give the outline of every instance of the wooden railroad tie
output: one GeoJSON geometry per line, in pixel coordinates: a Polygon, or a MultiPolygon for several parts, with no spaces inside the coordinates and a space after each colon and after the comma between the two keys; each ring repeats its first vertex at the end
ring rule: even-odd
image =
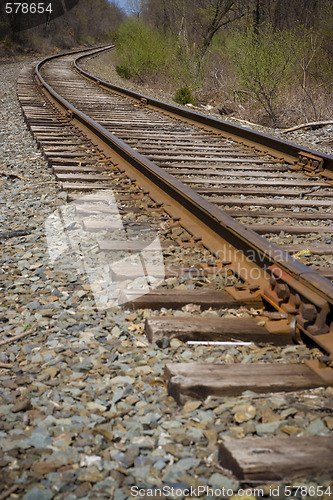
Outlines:
{"type": "Polygon", "coordinates": [[[119,304],[123,304],[127,308],[133,309],[140,308],[160,309],[161,307],[165,307],[169,309],[177,309],[188,304],[200,305],[201,309],[218,308],[238,308],[242,306],[247,306],[255,308],[262,308],[263,304],[259,296],[241,302],[234,299],[226,291],[208,290],[202,290],[198,289],[190,290],[164,289],[154,289],[146,295],[139,296],[139,290],[122,290],[119,296],[119,304]]]}
{"type": "Polygon", "coordinates": [[[264,326],[258,325],[259,319],[255,318],[249,318],[191,317],[152,317],[146,319],[145,330],[149,341],[152,342],[166,338],[170,339],[177,338],[183,342],[192,341],[228,341],[233,342],[240,341],[262,343],[271,343],[275,345],[283,345],[290,344],[291,340],[291,336],[289,332],[285,332],[273,333],[269,332],[264,326]]]}
{"type": "Polygon", "coordinates": [[[238,396],[247,391],[252,391],[258,393],[267,393],[296,391],[320,387],[325,385],[322,379],[309,368],[303,364],[216,364],[194,363],[168,363],[165,367],[165,377],[167,381],[169,393],[180,405],[191,399],[203,400],[210,395],[215,397],[238,396]]]}
{"type": "Polygon", "coordinates": [[[221,443],[219,447],[219,463],[222,467],[231,471],[238,479],[248,483],[268,482],[286,480],[295,477],[312,477],[317,474],[333,472],[333,437],[325,436],[297,437],[284,437],[279,436],[270,438],[252,438],[238,439],[221,443]]]}

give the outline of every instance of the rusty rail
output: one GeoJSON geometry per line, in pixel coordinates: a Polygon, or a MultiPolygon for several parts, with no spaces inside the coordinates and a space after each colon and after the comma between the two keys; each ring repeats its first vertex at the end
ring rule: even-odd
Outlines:
{"type": "MultiPolygon", "coordinates": [[[[170,197],[189,214],[195,218],[201,226],[204,226],[234,249],[235,254],[232,271],[244,280],[244,289],[240,292],[236,290],[228,290],[237,299],[238,294],[251,296],[256,288],[260,289],[261,296],[278,310],[288,313],[293,330],[297,328],[319,346],[328,354],[321,363],[317,362],[311,366],[325,381],[333,384],[333,371],[326,368],[333,358],[333,327],[332,323],[333,303],[333,284],[290,256],[275,245],[266,240],[250,229],[246,228],[194,191],[134,150],[95,121],[73,106],[59,95],[43,78],[40,73],[41,67],[50,60],[62,56],[58,55],[44,59],[36,67],[36,75],[40,85],[65,111],[69,119],[81,124],[102,142],[110,147],[137,171],[170,197]],[[262,270],[259,281],[242,274],[242,265],[253,265],[262,270]],[[235,264],[238,258],[241,262],[241,266],[235,264]]],[[[172,113],[194,120],[198,123],[217,128],[227,134],[231,134],[258,143],[265,148],[274,149],[276,156],[287,155],[290,163],[298,158],[299,146],[280,140],[196,113],[178,108],[146,97],[150,105],[162,109],[172,109],[172,113]]],[[[100,81],[102,85],[140,100],[145,97],[112,85],[106,82],[100,81]]],[[[333,170],[333,157],[326,155],[319,155],[325,163],[325,169],[333,170]]],[[[99,80],[80,69],[75,61],[76,67],[81,73],[95,81],[99,80]]],[[[89,56],[110,48],[109,47],[89,52],[89,56]]],[[[209,240],[203,241],[206,247],[215,249],[209,240]]],[[[88,56],[84,54],[75,60],[88,56]]],[[[309,149],[308,154],[314,154],[309,149]]]]}
{"type": "MultiPolygon", "coordinates": [[[[292,165],[297,169],[304,170],[314,170],[318,167],[317,163],[321,163],[320,168],[320,174],[324,176],[324,172],[331,179],[333,179],[333,157],[327,154],[318,152],[303,146],[301,152],[299,145],[253,130],[199,113],[166,103],[113,84],[97,77],[84,70],[78,65],[78,61],[90,55],[80,55],[74,62],[75,69],[81,74],[102,86],[113,91],[130,97],[142,103],[158,110],[166,111],[176,116],[184,118],[194,123],[204,125],[220,131],[226,136],[245,141],[252,145],[260,146],[265,151],[277,158],[281,158],[292,165]],[[303,161],[305,157],[309,161],[303,161]]],[[[97,53],[109,50],[115,46],[98,49],[97,53]]]]}

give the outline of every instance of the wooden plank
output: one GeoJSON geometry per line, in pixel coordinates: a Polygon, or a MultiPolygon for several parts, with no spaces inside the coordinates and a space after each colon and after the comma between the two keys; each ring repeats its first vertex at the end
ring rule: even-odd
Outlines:
{"type": "MultiPolygon", "coordinates": [[[[234,158],[236,154],[237,158],[246,158],[254,160],[259,158],[252,152],[237,151],[237,152],[230,150],[225,151],[217,150],[216,145],[212,145],[207,146],[205,145],[197,144],[192,147],[186,146],[182,143],[178,149],[181,155],[188,155],[192,157],[192,155],[200,156],[201,159],[207,155],[211,157],[221,157],[225,158],[228,157],[234,158]]],[[[167,158],[170,156],[174,156],[175,152],[175,148],[171,149],[168,152],[165,148],[161,150],[161,145],[156,144],[147,146],[147,144],[140,146],[136,144],[137,149],[139,149],[141,154],[148,156],[152,154],[157,155],[161,155],[167,158]]],[[[270,159],[266,160],[270,162],[270,159]]]]}
{"type": "MultiPolygon", "coordinates": [[[[111,218],[111,213],[109,221],[106,217],[104,220],[92,219],[87,219],[83,220],[83,225],[85,230],[90,232],[107,231],[111,231],[119,229],[123,229],[128,231],[143,232],[142,238],[144,238],[144,234],[152,235],[151,231],[154,229],[153,226],[145,223],[143,224],[129,223],[120,219],[116,213],[114,218],[111,218]]],[[[150,240],[144,244],[146,245],[152,244],[155,239],[155,236],[153,241],[150,237],[150,240]]]]}
{"type": "Polygon", "coordinates": [[[255,297],[246,301],[237,301],[230,296],[227,292],[219,290],[202,290],[198,289],[192,290],[162,289],[158,289],[152,291],[144,296],[138,297],[138,290],[133,290],[121,291],[119,297],[119,303],[122,304],[126,303],[126,308],[130,307],[131,309],[142,308],[160,309],[162,307],[170,309],[177,309],[188,304],[200,305],[201,309],[216,308],[236,308],[248,305],[255,308],[259,308],[263,305],[260,297],[255,297]]]}
{"type": "Polygon", "coordinates": [[[106,214],[119,215],[119,210],[118,208],[115,200],[113,200],[113,204],[109,205],[110,206],[106,205],[89,204],[87,203],[75,205],[76,214],[81,215],[85,215],[85,216],[89,215],[106,214]]]}
{"type": "Polygon", "coordinates": [[[322,244],[308,244],[304,243],[306,244],[290,245],[280,245],[278,246],[288,253],[293,254],[305,250],[310,250],[313,254],[320,255],[332,255],[333,253],[333,244],[326,244],[328,245],[322,244]]]}
{"type": "MultiPolygon", "coordinates": [[[[223,195],[227,196],[232,194],[233,195],[242,196],[240,195],[253,196],[288,196],[296,199],[304,193],[304,197],[308,195],[303,191],[295,189],[259,189],[255,187],[255,182],[252,183],[253,187],[249,189],[239,188],[206,188],[196,187],[193,181],[194,186],[190,186],[200,194],[205,195],[223,195]]],[[[332,192],[322,190],[311,193],[310,192],[308,196],[311,196],[311,198],[329,198],[332,196],[332,192]]],[[[212,184],[214,184],[214,180],[212,180],[212,184]]]]}
{"type": "Polygon", "coordinates": [[[63,133],[63,125],[59,125],[59,122],[55,121],[54,122],[50,121],[46,127],[44,124],[40,125],[30,125],[30,128],[32,132],[37,133],[54,133],[55,131],[59,131],[59,133],[63,133]]]}
{"type": "Polygon", "coordinates": [[[76,148],[81,148],[88,147],[90,146],[86,143],[82,142],[75,142],[74,140],[61,138],[63,139],[56,138],[52,138],[50,139],[42,138],[44,139],[39,142],[41,143],[43,147],[58,147],[60,148],[62,146],[76,148]]]}
{"type": "Polygon", "coordinates": [[[81,166],[57,165],[53,165],[52,168],[53,173],[58,174],[66,174],[64,173],[71,174],[83,173],[94,172],[105,172],[105,168],[101,166],[102,167],[94,166],[81,166]]]}
{"type": "Polygon", "coordinates": [[[72,193],[67,195],[67,202],[75,202],[75,204],[84,204],[88,201],[102,202],[106,201],[113,202],[115,198],[117,202],[131,202],[136,201],[130,196],[125,196],[119,195],[115,193],[110,189],[111,193],[107,192],[110,190],[106,190],[90,194],[88,200],[86,194],[76,194],[72,193]]]}
{"type": "Polygon", "coordinates": [[[60,143],[63,141],[71,141],[72,139],[72,135],[68,133],[63,133],[55,134],[49,135],[51,134],[34,133],[35,137],[37,141],[41,141],[43,143],[51,141],[55,143],[60,143]]]}
{"type": "MultiPolygon", "coordinates": [[[[196,277],[203,277],[203,273],[202,269],[190,268],[185,268],[180,265],[169,265],[163,270],[162,266],[154,267],[149,267],[150,276],[163,279],[164,278],[179,277],[181,276],[189,278],[194,275],[196,277]]],[[[111,268],[111,273],[112,279],[117,280],[124,280],[136,278],[142,276],[142,270],[141,266],[129,265],[125,265],[119,264],[111,268]]]]}
{"type": "MultiPolygon", "coordinates": [[[[240,178],[229,180],[231,179],[209,179],[201,177],[193,177],[188,179],[184,179],[181,181],[185,184],[192,184],[197,183],[205,185],[219,185],[226,186],[230,185],[239,187],[240,186],[247,186],[251,185],[260,186],[267,186],[272,187],[272,185],[277,186],[290,186],[295,188],[297,184],[297,188],[302,187],[306,187],[310,190],[314,187],[321,186],[327,188],[328,186],[327,182],[318,182],[314,183],[310,181],[297,179],[297,181],[291,179],[287,180],[275,179],[274,181],[270,180],[249,180],[248,177],[252,175],[246,174],[247,179],[243,180],[241,175],[239,174],[240,178]]],[[[215,175],[219,175],[220,173],[215,171],[215,175]]],[[[304,193],[304,190],[300,192],[304,193]]]]}
{"type": "MultiPolygon", "coordinates": [[[[130,130],[126,132],[121,129],[113,129],[114,133],[116,131],[123,134],[127,134],[121,137],[122,139],[127,138],[133,137],[138,140],[142,138],[145,139],[149,139],[165,141],[170,142],[174,136],[175,140],[177,140],[180,138],[185,139],[194,140],[202,139],[207,140],[207,133],[196,130],[191,130],[191,132],[174,131],[172,130],[169,131],[167,137],[161,135],[161,133],[158,129],[150,131],[146,131],[142,130],[139,132],[130,130]]],[[[234,144],[229,146],[232,148],[238,148],[237,144],[234,144]]],[[[229,145],[230,144],[224,144],[223,148],[224,147],[229,145]]]]}
{"type": "MultiPolygon", "coordinates": [[[[124,280],[129,280],[146,276],[145,272],[141,265],[121,264],[117,264],[112,267],[111,265],[111,276],[113,281],[124,280]]],[[[167,277],[171,277],[178,276],[178,274],[171,274],[166,272],[163,266],[149,266],[149,276],[156,278],[163,279],[167,277]]]]}
{"type": "Polygon", "coordinates": [[[112,240],[106,239],[98,242],[99,248],[102,251],[122,251],[139,252],[143,250],[148,251],[158,251],[159,249],[166,250],[171,246],[179,246],[174,242],[169,240],[161,241],[156,245],[152,246],[153,241],[141,241],[126,239],[128,240],[112,240]]]}
{"type": "Polygon", "coordinates": [[[86,184],[78,182],[63,182],[62,185],[62,189],[66,191],[73,191],[75,190],[80,191],[84,191],[103,190],[111,189],[114,187],[112,184],[102,183],[95,183],[93,182],[86,184]]]}
{"type": "Polygon", "coordinates": [[[186,167],[183,163],[172,163],[172,165],[165,165],[165,169],[169,172],[176,173],[180,175],[205,175],[205,178],[211,176],[215,177],[221,174],[230,177],[257,177],[274,178],[278,177],[290,179],[294,174],[287,169],[289,168],[276,164],[264,166],[249,166],[243,165],[239,166],[235,165],[230,166],[226,165],[220,165],[213,168],[201,164],[191,165],[190,168],[186,167]],[[281,172],[278,174],[275,172],[281,172]]]}
{"type": "Polygon", "coordinates": [[[114,219],[116,220],[109,220],[111,221],[106,220],[100,221],[102,220],[91,220],[87,219],[83,221],[83,226],[85,231],[90,232],[109,231],[113,231],[124,228],[123,221],[118,218],[114,219]]]}
{"type": "MultiPolygon", "coordinates": [[[[305,187],[304,190],[290,189],[260,189],[255,187],[255,181],[252,182],[253,188],[248,189],[235,187],[233,188],[207,188],[193,187],[199,194],[206,195],[214,195],[212,194],[221,195],[245,195],[252,196],[250,195],[275,196],[284,196],[297,198],[301,195],[307,196],[306,195],[305,187]]],[[[331,192],[320,190],[307,194],[312,197],[330,197],[332,196],[331,192]]],[[[195,179],[194,178],[192,184],[196,184],[195,179]]],[[[248,181],[247,185],[251,185],[251,181],[248,181]]],[[[211,180],[211,184],[214,184],[214,180],[211,180]]],[[[275,184],[275,181],[272,181],[272,184],[275,184]]],[[[297,180],[294,182],[297,183],[297,180]]]]}
{"type": "Polygon", "coordinates": [[[295,206],[300,207],[332,207],[332,200],[308,200],[298,199],[294,200],[280,199],[275,199],[253,198],[243,199],[232,197],[204,197],[209,201],[219,206],[253,206],[282,207],[291,207],[295,206]]]}
{"type": "Polygon", "coordinates": [[[68,145],[63,142],[60,143],[52,146],[51,144],[47,145],[47,143],[43,144],[43,150],[44,152],[47,156],[56,154],[61,155],[74,154],[78,153],[80,155],[84,154],[86,152],[82,151],[82,146],[75,144],[68,145]]]}
{"type": "Polygon", "coordinates": [[[241,341],[261,343],[271,343],[275,345],[285,345],[291,343],[291,337],[290,333],[271,333],[263,326],[258,326],[258,322],[262,321],[263,317],[253,318],[249,318],[193,317],[174,317],[155,317],[147,318],[145,324],[145,331],[148,339],[151,343],[166,337],[167,339],[177,338],[183,342],[200,340],[207,341],[241,341]]]}
{"type": "Polygon", "coordinates": [[[110,214],[127,213],[138,213],[142,210],[138,207],[128,207],[118,206],[115,201],[114,205],[108,206],[103,205],[81,204],[75,207],[76,209],[76,213],[82,215],[88,215],[100,213],[110,214]]]}
{"type": "MultiPolygon", "coordinates": [[[[78,159],[79,162],[82,158],[87,158],[87,154],[87,153],[79,151],[65,151],[67,150],[57,151],[45,150],[45,148],[43,148],[44,155],[49,159],[54,159],[59,157],[65,159],[78,159]]],[[[92,158],[91,154],[88,158],[92,159],[92,158]]]]}
{"type": "Polygon", "coordinates": [[[327,472],[333,472],[333,437],[327,436],[295,437],[284,437],[279,436],[266,438],[249,438],[227,441],[220,444],[218,460],[222,467],[231,471],[239,479],[250,483],[260,481],[264,482],[273,481],[289,480],[293,477],[310,477],[327,472]]]}
{"type": "Polygon", "coordinates": [[[244,158],[230,157],[224,156],[213,158],[215,157],[206,156],[205,153],[199,153],[194,156],[187,156],[177,155],[173,156],[159,155],[149,155],[150,160],[158,162],[163,161],[173,162],[171,161],[180,162],[191,162],[199,161],[207,163],[213,163],[228,164],[232,163],[241,164],[255,164],[261,165],[266,164],[270,164],[274,163],[274,160],[270,159],[269,160],[265,159],[256,158],[244,158]]]}
{"type": "Polygon", "coordinates": [[[319,387],[325,385],[321,379],[311,370],[303,364],[227,364],[181,363],[171,364],[165,365],[165,376],[168,383],[169,394],[180,404],[184,404],[189,399],[197,399],[202,400],[211,395],[216,397],[237,396],[248,390],[258,393],[269,393],[295,391],[319,387]]]}
{"type": "Polygon", "coordinates": [[[130,122],[128,119],[128,114],[124,114],[117,118],[117,120],[109,119],[103,121],[103,127],[105,123],[111,126],[112,125],[116,125],[121,127],[130,126],[130,129],[133,129],[135,123],[135,127],[142,127],[145,129],[149,127],[156,128],[160,130],[167,129],[168,125],[162,119],[158,118],[158,116],[156,120],[149,121],[145,119],[135,118],[133,117],[130,122]],[[124,116],[124,118],[121,117],[124,116]]]}
{"type": "Polygon", "coordinates": [[[297,225],[273,224],[245,224],[246,226],[255,231],[259,234],[279,234],[282,230],[286,233],[298,235],[316,233],[332,233],[333,230],[331,225],[321,226],[313,226],[297,225]]]}
{"type": "MultiPolygon", "coordinates": [[[[93,163],[93,159],[81,159],[59,158],[55,158],[57,159],[52,158],[52,162],[50,159],[49,163],[49,167],[54,165],[59,166],[63,166],[61,165],[67,166],[69,165],[79,167],[79,163],[82,166],[88,165],[93,163]]],[[[103,166],[102,162],[100,162],[102,167],[103,166]]]]}
{"type": "Polygon", "coordinates": [[[59,173],[55,173],[56,180],[63,182],[109,182],[115,179],[111,177],[106,175],[100,174],[94,173],[96,174],[77,173],[67,174],[59,173]]]}
{"type": "Polygon", "coordinates": [[[333,220],[333,212],[327,212],[321,213],[317,212],[313,213],[305,212],[281,212],[265,210],[232,210],[228,209],[224,211],[232,217],[236,218],[240,217],[263,218],[261,217],[270,218],[285,219],[310,220],[333,220]]]}
{"type": "MultiPolygon", "coordinates": [[[[156,147],[160,148],[162,143],[164,147],[174,148],[178,146],[182,147],[186,147],[192,150],[205,148],[211,148],[216,151],[216,143],[211,141],[207,142],[207,136],[205,139],[203,136],[204,141],[200,140],[200,136],[194,144],[193,136],[191,140],[185,138],[182,140],[178,140],[174,138],[164,137],[153,137],[152,135],[148,135],[144,136],[141,134],[137,138],[132,136],[128,136],[125,141],[128,145],[138,147],[138,148],[142,146],[145,147],[149,146],[156,147]]],[[[245,148],[243,149],[235,147],[235,145],[232,146],[224,143],[222,148],[220,141],[219,143],[219,152],[222,153],[227,152],[231,152],[235,154],[239,152],[246,152],[245,148]]],[[[252,152],[249,149],[248,152],[252,152]]],[[[253,156],[253,150],[252,153],[253,156]]]]}
{"type": "Polygon", "coordinates": [[[85,165],[90,164],[97,160],[93,157],[88,155],[84,155],[79,157],[78,156],[74,156],[73,158],[63,156],[59,157],[60,156],[56,157],[48,156],[46,158],[48,162],[48,166],[50,167],[55,164],[58,165],[80,165],[78,164],[85,165]]]}

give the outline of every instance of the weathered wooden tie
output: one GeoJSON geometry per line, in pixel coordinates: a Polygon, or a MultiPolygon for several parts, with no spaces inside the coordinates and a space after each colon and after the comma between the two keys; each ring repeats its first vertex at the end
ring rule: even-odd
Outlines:
{"type": "Polygon", "coordinates": [[[177,338],[183,342],[194,341],[228,341],[235,342],[240,341],[260,343],[270,343],[281,346],[292,343],[290,333],[271,333],[263,326],[257,324],[264,318],[237,318],[195,317],[152,317],[146,319],[145,330],[149,342],[155,342],[164,338],[172,339],[177,338]]]}
{"type": "MultiPolygon", "coordinates": [[[[189,268],[179,265],[174,265],[172,266],[168,266],[164,268],[164,266],[150,266],[147,270],[148,276],[161,279],[176,277],[187,277],[188,280],[191,276],[200,277],[204,277],[202,269],[194,267],[193,268],[189,268]]],[[[119,263],[111,267],[111,276],[113,280],[127,280],[141,277],[144,273],[146,276],[146,271],[144,271],[142,266],[128,263],[119,263]]]]}
{"type": "MultiPolygon", "coordinates": [[[[227,441],[220,444],[218,460],[222,467],[231,471],[238,479],[248,483],[261,483],[288,480],[298,477],[312,477],[317,474],[333,472],[333,436],[291,437],[277,436],[269,438],[249,438],[227,441]]],[[[315,491],[313,498],[318,498],[315,491]]],[[[276,486],[273,491],[279,491],[276,486]]],[[[333,495],[332,488],[331,493],[327,498],[333,495]]],[[[280,493],[285,490],[280,488],[280,493]]],[[[322,491],[325,492],[325,486],[322,491]]]]}
{"type": "Polygon", "coordinates": [[[230,296],[227,292],[218,290],[188,290],[166,289],[155,289],[145,295],[138,297],[138,290],[129,290],[120,292],[119,298],[119,302],[132,309],[143,308],[159,309],[163,307],[170,309],[177,309],[188,304],[200,305],[201,309],[218,308],[236,308],[247,305],[250,307],[259,308],[264,306],[260,298],[255,298],[242,301],[237,301],[230,296]]]}
{"type": "Polygon", "coordinates": [[[180,404],[184,404],[189,399],[204,399],[210,395],[218,397],[233,396],[239,396],[245,391],[252,391],[258,393],[289,392],[324,386],[323,380],[303,364],[215,364],[193,363],[171,363],[165,365],[165,375],[168,385],[169,394],[180,404]]]}
{"type": "Polygon", "coordinates": [[[151,251],[155,252],[161,250],[167,250],[171,246],[175,246],[174,241],[163,241],[159,242],[145,241],[139,241],[127,239],[128,240],[102,240],[98,242],[101,251],[123,251],[134,252],[151,251]]]}

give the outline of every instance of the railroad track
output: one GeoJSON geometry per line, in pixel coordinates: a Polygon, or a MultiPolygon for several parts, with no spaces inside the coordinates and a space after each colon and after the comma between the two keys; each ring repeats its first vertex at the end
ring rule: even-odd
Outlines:
{"type": "MultiPolygon", "coordinates": [[[[145,272],[161,282],[161,286],[145,294],[132,283],[141,278],[136,262],[125,261],[111,269],[112,278],[116,283],[131,281],[131,289],[124,287],[117,300],[127,308],[177,309],[191,304],[192,310],[242,308],[252,311],[253,318],[229,318],[219,314],[213,318],[156,316],[146,319],[145,330],[149,341],[165,349],[175,337],[185,342],[232,343],[252,342],[279,345],[301,341],[313,343],[323,351],[323,355],[300,364],[224,364],[170,363],[164,368],[169,392],[181,405],[194,398],[237,396],[248,390],[263,393],[302,390],[333,384],[332,357],[333,347],[332,314],[333,298],[332,205],[333,157],[304,148],[141,96],[99,80],[79,68],[79,58],[93,55],[97,51],[87,51],[82,55],[71,54],[46,59],[33,68],[26,68],[20,76],[18,92],[27,124],[72,204],[80,227],[77,238],[85,234],[88,244],[96,243],[103,262],[116,255],[120,261],[127,252],[137,256],[158,236],[158,249],[164,252],[164,272],[156,264],[155,246],[150,250],[154,255],[151,269],[145,272]],[[174,277],[184,281],[181,289],[170,289],[174,277]],[[119,219],[126,232],[119,237],[119,219]],[[304,260],[300,263],[289,254],[304,260]]],[[[332,447],[323,442],[313,440],[290,438],[284,442],[284,464],[269,473],[265,465],[267,454],[257,452],[267,446],[271,458],[281,453],[280,440],[243,440],[243,456],[238,443],[220,444],[220,465],[230,468],[243,481],[272,480],[284,478],[292,473],[296,449],[304,459],[304,471],[315,474],[323,469],[322,453],[327,457],[325,469],[331,470],[332,447]]],[[[108,277],[99,298],[108,293],[108,277]]]]}

